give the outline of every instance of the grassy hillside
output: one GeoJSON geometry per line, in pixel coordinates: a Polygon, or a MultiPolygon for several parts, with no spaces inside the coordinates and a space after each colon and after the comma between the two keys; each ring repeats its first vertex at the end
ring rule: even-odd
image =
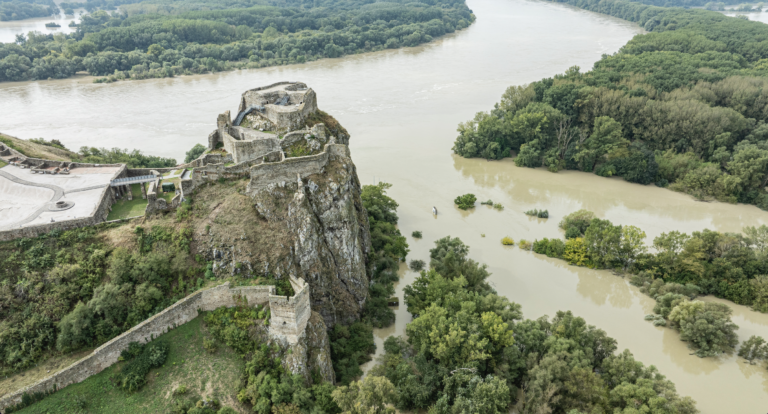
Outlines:
{"type": "Polygon", "coordinates": [[[203,346],[203,338],[211,338],[202,321],[201,316],[161,336],[156,340],[165,341],[171,346],[165,366],[150,371],[147,385],[135,393],[127,393],[114,386],[110,378],[123,367],[124,363],[118,363],[80,383],[68,387],[19,412],[32,414],[53,413],[107,413],[111,414],[156,413],[171,412],[175,400],[186,399],[214,399],[225,405],[230,406],[244,413],[246,407],[241,407],[236,397],[240,374],[244,367],[244,361],[230,348],[222,344],[213,354],[206,352],[203,346]],[[173,391],[184,385],[188,392],[178,396],[173,395],[173,391]]]}
{"type": "Polygon", "coordinates": [[[50,145],[46,145],[18,138],[5,134],[0,133],[0,142],[12,148],[29,157],[46,159],[58,161],[74,161],[79,158],[79,154],[65,149],[50,145]]]}

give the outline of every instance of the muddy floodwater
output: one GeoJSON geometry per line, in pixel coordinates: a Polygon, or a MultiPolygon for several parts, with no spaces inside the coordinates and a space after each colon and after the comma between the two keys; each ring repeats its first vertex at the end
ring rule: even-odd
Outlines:
{"type": "MultiPolygon", "coordinates": [[[[415,229],[424,232],[423,240],[410,239],[410,259],[427,259],[434,240],[449,235],[460,238],[471,247],[470,257],[489,266],[497,292],[522,305],[526,318],[554,315],[557,310],[571,310],[618,340],[619,349],[629,348],[640,361],[655,365],[676,384],[680,393],[695,398],[702,413],[765,413],[768,409],[768,371],[739,362],[735,356],[703,359],[693,356],[674,330],[654,326],[642,318],[652,311],[654,302],[611,272],[570,267],[564,262],[499,244],[504,235],[517,240],[563,236],[556,224],[563,215],[584,207],[616,223],[637,225],[646,231],[649,241],[662,232],[673,230],[691,232],[707,228],[723,231],[740,231],[744,226],[768,223],[768,214],[752,206],[697,202],[687,196],[651,186],[642,186],[579,172],[550,173],[542,169],[516,168],[511,160],[493,162],[459,158],[450,153],[457,123],[472,117],[475,112],[490,109],[508,85],[527,83],[562,72],[574,64],[587,71],[602,54],[613,53],[642,29],[631,23],[557,4],[522,0],[467,0],[479,20],[469,28],[420,47],[366,54],[300,65],[169,79],[94,85],[89,77],[56,81],[0,84],[0,130],[24,138],[57,138],[74,150],[84,145],[143,149],[147,153],[183,159],[184,152],[195,144],[206,142],[207,134],[215,128],[216,115],[225,110],[236,110],[240,94],[246,89],[282,80],[303,80],[317,91],[320,108],[336,116],[352,135],[351,150],[363,184],[385,181],[393,184],[390,194],[399,202],[400,227],[407,236],[415,229]],[[458,211],[451,201],[458,195],[469,192],[505,205],[502,212],[481,205],[469,212],[458,211]],[[550,220],[530,218],[522,213],[531,208],[548,208],[550,220]],[[435,219],[430,212],[434,205],[440,213],[435,219]]],[[[731,304],[742,341],[755,333],[768,338],[768,316],[731,304]]],[[[379,346],[389,334],[402,334],[410,317],[401,305],[395,326],[375,332],[379,346]]],[[[402,266],[398,294],[417,275],[402,266]]]]}

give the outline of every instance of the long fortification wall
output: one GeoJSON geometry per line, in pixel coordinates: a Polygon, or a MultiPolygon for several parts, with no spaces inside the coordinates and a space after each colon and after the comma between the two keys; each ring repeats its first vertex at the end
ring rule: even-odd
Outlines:
{"type": "Polygon", "coordinates": [[[249,306],[269,304],[271,310],[270,329],[270,336],[287,339],[289,343],[295,344],[303,332],[311,314],[309,306],[309,287],[303,279],[290,279],[296,293],[295,297],[275,296],[275,286],[248,286],[230,287],[229,282],[207,289],[195,292],[101,346],[85,357],[66,368],[34,384],[0,398],[0,411],[11,405],[20,404],[23,394],[50,392],[84,380],[100,372],[117,362],[121,352],[132,342],[147,342],[197,317],[200,311],[211,311],[223,306],[228,307],[236,306],[235,295],[245,297],[249,306]],[[280,327],[274,328],[277,323],[280,327]]]}

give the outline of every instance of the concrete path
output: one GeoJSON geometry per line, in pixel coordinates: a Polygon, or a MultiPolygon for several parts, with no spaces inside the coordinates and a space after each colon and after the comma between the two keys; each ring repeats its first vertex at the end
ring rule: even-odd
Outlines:
{"type": "MultiPolygon", "coordinates": [[[[16,183],[29,186],[46,188],[54,191],[54,195],[49,202],[55,202],[59,200],[67,193],[79,192],[102,188],[108,185],[107,184],[66,191],[60,187],[55,185],[41,183],[37,183],[24,180],[6,172],[0,170],[0,176],[16,183]]],[[[49,211],[48,203],[46,203],[31,214],[31,215],[24,219],[11,224],[4,227],[0,227],[0,230],[8,230],[21,227],[26,224],[36,219],[41,214],[44,212],[49,211]]]]}

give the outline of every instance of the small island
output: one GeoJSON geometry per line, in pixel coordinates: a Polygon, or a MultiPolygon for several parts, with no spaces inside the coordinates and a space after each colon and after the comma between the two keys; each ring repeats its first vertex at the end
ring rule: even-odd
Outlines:
{"type": "Polygon", "coordinates": [[[45,26],[47,28],[57,28],[61,27],[61,25],[55,22],[48,22],[50,23],[46,23],[45,26]]]}

